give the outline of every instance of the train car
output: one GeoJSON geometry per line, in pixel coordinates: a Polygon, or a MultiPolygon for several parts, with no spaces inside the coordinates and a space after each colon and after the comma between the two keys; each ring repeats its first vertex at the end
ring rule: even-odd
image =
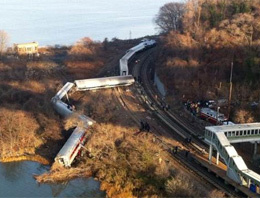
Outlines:
{"type": "Polygon", "coordinates": [[[107,77],[90,79],[78,80],[75,81],[76,89],[77,91],[81,91],[97,89],[104,88],[109,88],[119,86],[127,86],[132,84],[135,82],[134,78],[130,75],[126,76],[119,76],[107,77]]]}
{"type": "Polygon", "coordinates": [[[120,75],[123,76],[127,76],[129,72],[128,69],[128,64],[130,60],[130,58],[134,55],[135,51],[129,50],[128,51],[122,58],[121,58],[119,62],[120,68],[120,75]]]}
{"type": "Polygon", "coordinates": [[[146,49],[149,48],[156,46],[156,41],[154,40],[148,40],[144,42],[145,47],[146,49]]]}
{"type": "Polygon", "coordinates": [[[224,115],[225,114],[219,113],[218,113],[215,111],[209,108],[201,108],[200,113],[200,117],[203,119],[207,120],[213,124],[217,124],[222,123],[228,120],[227,119],[224,115]]]}
{"type": "Polygon", "coordinates": [[[53,97],[51,101],[54,108],[56,112],[60,114],[61,116],[65,118],[70,116],[73,112],[72,107],[71,109],[70,105],[67,104],[62,101],[57,97],[53,97]]]}
{"type": "MultiPolygon", "coordinates": [[[[127,51],[127,52],[120,60],[120,76],[107,77],[91,79],[75,80],[73,84],[69,82],[64,85],[52,99],[52,103],[56,111],[62,116],[66,118],[74,113],[74,110],[71,105],[65,103],[61,100],[69,91],[71,89],[75,86],[77,91],[81,91],[97,89],[114,87],[121,86],[125,86],[133,84],[135,81],[132,75],[128,75],[128,62],[130,61],[134,54],[145,49],[150,46],[154,45],[155,41],[144,40],[143,42],[127,51]]],[[[84,115],[78,115],[79,121],[78,125],[69,138],[65,144],[56,156],[55,161],[56,161],[66,167],[70,167],[74,159],[78,153],[80,149],[82,144],[86,141],[86,131],[95,121],[88,117],[84,115]]]]}
{"type": "Polygon", "coordinates": [[[57,98],[62,99],[74,85],[74,83],[68,82],[57,92],[58,93],[54,96],[57,98]]]}
{"type": "MultiPolygon", "coordinates": [[[[60,114],[62,117],[66,118],[70,116],[74,113],[74,111],[71,106],[58,99],[57,97],[53,97],[52,100],[52,104],[56,112],[60,114]]],[[[88,117],[84,115],[79,115],[78,118],[81,123],[85,126],[91,125],[95,123],[95,121],[89,117],[88,117]]]]}
{"type": "Polygon", "coordinates": [[[77,127],[59,152],[55,158],[55,161],[59,163],[65,167],[70,167],[74,159],[77,155],[82,145],[85,143],[86,139],[86,131],[88,127],[77,127]]]}
{"type": "Polygon", "coordinates": [[[145,48],[149,43],[148,44],[146,40],[145,42],[141,42],[141,43],[131,48],[130,51],[134,51],[132,52],[136,53],[145,49],[145,48]]]}
{"type": "Polygon", "coordinates": [[[120,74],[121,76],[126,75],[128,75],[129,71],[128,70],[128,64],[131,60],[135,54],[148,48],[155,46],[156,42],[157,41],[153,40],[143,39],[141,43],[133,47],[127,51],[125,55],[121,58],[119,62],[120,68],[120,74]]]}

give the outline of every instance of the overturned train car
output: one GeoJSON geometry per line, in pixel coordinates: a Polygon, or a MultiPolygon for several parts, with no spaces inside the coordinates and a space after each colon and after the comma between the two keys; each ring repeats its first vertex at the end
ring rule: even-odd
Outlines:
{"type": "MultiPolygon", "coordinates": [[[[64,96],[68,96],[69,91],[72,89],[78,91],[83,91],[97,89],[108,88],[122,86],[127,86],[133,84],[135,81],[132,75],[128,75],[128,62],[135,53],[155,45],[155,40],[146,40],[138,45],[130,49],[126,55],[120,60],[120,76],[107,77],[91,79],[75,80],[74,83],[68,82],[62,87],[52,99],[51,101],[55,110],[62,116],[66,118],[70,116],[75,113],[75,111],[70,104],[67,104],[61,100],[64,96]]],[[[77,155],[80,149],[85,142],[87,133],[86,132],[91,125],[95,123],[95,121],[88,117],[84,115],[77,115],[80,123],[74,130],[69,138],[57,155],[55,161],[61,164],[66,167],[70,167],[73,161],[77,155]]]]}

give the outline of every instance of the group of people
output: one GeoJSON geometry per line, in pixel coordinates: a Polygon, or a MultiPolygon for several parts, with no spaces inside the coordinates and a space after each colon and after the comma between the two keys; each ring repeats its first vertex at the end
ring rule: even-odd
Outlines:
{"type": "Polygon", "coordinates": [[[145,131],[149,132],[150,130],[150,125],[145,121],[141,121],[140,124],[141,126],[140,131],[145,131]]]}
{"type": "Polygon", "coordinates": [[[200,103],[198,102],[193,102],[188,100],[185,104],[187,109],[188,110],[195,116],[199,113],[200,109],[200,103]]]}
{"type": "MultiPolygon", "coordinates": [[[[176,147],[172,147],[171,150],[172,154],[177,154],[179,150],[179,146],[174,146],[176,147]]],[[[188,157],[190,152],[191,151],[187,150],[185,152],[185,157],[188,157]]]]}

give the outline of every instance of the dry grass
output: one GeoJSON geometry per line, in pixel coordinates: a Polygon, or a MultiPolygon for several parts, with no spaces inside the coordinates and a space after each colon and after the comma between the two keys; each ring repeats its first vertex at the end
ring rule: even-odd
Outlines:
{"type": "MultiPolygon", "coordinates": [[[[149,133],[142,133],[136,134],[139,130],[137,125],[132,124],[127,126],[125,121],[124,112],[117,107],[110,90],[104,90],[101,92],[88,92],[83,99],[82,94],[78,93],[72,98],[77,99],[81,98],[81,108],[87,112],[91,112],[91,117],[98,121],[94,126],[87,130],[88,136],[85,146],[86,150],[86,155],[74,164],[77,168],[72,168],[70,172],[67,169],[57,168],[57,164],[52,167],[51,172],[38,177],[37,180],[41,182],[54,182],[61,181],[68,176],[68,178],[85,176],[84,170],[88,170],[97,178],[101,181],[101,190],[105,190],[108,197],[142,197],[146,196],[151,197],[159,197],[173,195],[168,193],[169,183],[176,185],[178,189],[181,184],[185,187],[186,180],[191,180],[188,176],[184,177],[176,176],[175,164],[170,160],[168,153],[158,144],[154,140],[154,136],[149,133]],[[171,178],[175,178],[178,183],[173,183],[171,178]]],[[[205,189],[193,182],[189,182],[188,187],[188,194],[192,195],[194,189],[203,191],[195,195],[206,196],[205,189]],[[190,188],[192,186],[195,188],[190,188]]],[[[78,123],[73,117],[66,121],[66,127],[69,128],[78,123]]],[[[187,195],[187,189],[182,188],[176,195],[187,195]]]]}
{"type": "Polygon", "coordinates": [[[252,1],[248,2],[244,1],[239,2],[234,0],[225,2],[225,6],[223,7],[223,1],[207,1],[203,0],[198,3],[199,10],[194,8],[191,0],[184,4],[189,11],[182,16],[183,24],[183,29],[180,31],[173,31],[161,37],[161,47],[158,51],[158,55],[156,63],[157,70],[166,87],[170,97],[175,97],[179,99],[184,97],[191,100],[199,100],[212,99],[216,100],[224,98],[228,98],[230,67],[232,60],[234,64],[232,101],[236,104],[232,108],[233,110],[231,120],[236,121],[243,122],[259,121],[259,111],[251,111],[250,104],[254,101],[258,102],[260,90],[258,88],[260,83],[259,78],[260,74],[259,65],[259,39],[260,31],[258,11],[260,6],[259,1],[252,1]],[[237,114],[243,114],[244,110],[252,113],[251,119],[247,119],[248,116],[240,116],[237,114]],[[235,5],[245,9],[247,4],[249,10],[240,11],[235,9],[235,5]],[[217,16],[212,16],[213,12],[217,16]],[[241,112],[237,113],[238,108],[241,112]]]}
{"type": "Polygon", "coordinates": [[[1,140],[0,149],[0,157],[20,156],[24,154],[35,154],[35,149],[40,146],[43,142],[37,134],[37,130],[39,130],[39,125],[35,119],[34,119],[32,114],[22,111],[15,111],[15,112],[5,108],[1,108],[0,113],[0,123],[1,121],[0,130],[0,142],[1,140]]]}
{"type": "Polygon", "coordinates": [[[35,175],[37,182],[42,183],[60,183],[79,177],[89,177],[91,176],[91,172],[89,168],[89,167],[68,168],[65,168],[56,163],[55,162],[52,166],[52,168],[51,172],[48,172],[43,174],[39,176],[35,175]]]}

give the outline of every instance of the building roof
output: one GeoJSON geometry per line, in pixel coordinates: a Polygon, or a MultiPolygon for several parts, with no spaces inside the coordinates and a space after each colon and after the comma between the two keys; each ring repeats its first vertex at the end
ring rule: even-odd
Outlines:
{"type": "Polygon", "coordinates": [[[249,123],[245,124],[241,124],[229,125],[213,126],[209,126],[204,128],[214,133],[224,132],[229,131],[236,131],[247,130],[260,129],[260,123],[249,123]]]}
{"type": "Polygon", "coordinates": [[[13,45],[20,46],[28,46],[35,45],[39,45],[39,43],[37,42],[31,42],[29,43],[19,43],[21,44],[16,43],[13,45]]]}

